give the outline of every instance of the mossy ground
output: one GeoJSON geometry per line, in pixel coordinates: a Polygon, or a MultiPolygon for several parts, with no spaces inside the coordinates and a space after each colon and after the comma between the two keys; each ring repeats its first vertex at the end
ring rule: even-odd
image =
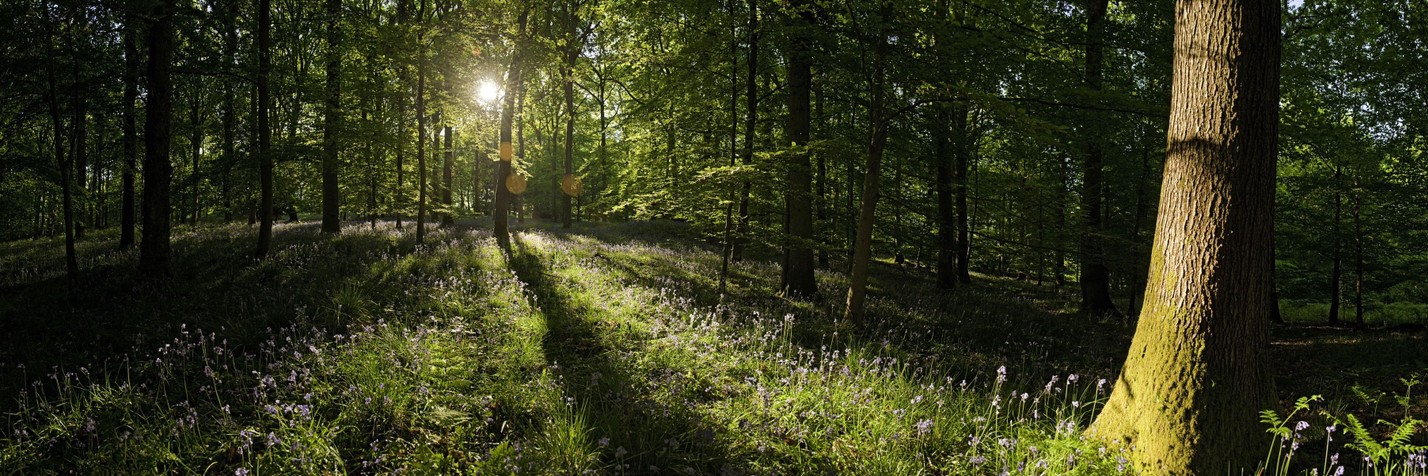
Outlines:
{"type": "MultiPolygon", "coordinates": [[[[951,293],[935,293],[926,271],[878,264],[874,271],[867,328],[838,324],[844,275],[821,270],[821,300],[797,303],[776,297],[777,268],[767,259],[734,264],[729,295],[716,295],[719,254],[680,223],[579,225],[573,232],[540,225],[519,229],[503,247],[477,222],[433,231],[423,246],[389,223],[346,226],[338,237],[319,237],[313,224],[281,225],[270,260],[250,260],[253,230],[240,225],[181,228],[175,239],[174,278],[149,284],[133,279],[135,252],[113,252],[113,236],[100,233],[81,243],[81,283],[71,288],[62,274],[62,247],[52,240],[0,243],[0,393],[7,424],[0,438],[0,473],[390,474],[522,473],[559,474],[1117,474],[1130,454],[1080,437],[1107,391],[1129,342],[1131,323],[1078,318],[1069,293],[1010,279],[978,275],[976,284],[951,293]]],[[[1276,329],[1277,388],[1287,404],[1298,395],[1326,394],[1330,414],[1396,422],[1424,413],[1424,399],[1414,394],[1400,403],[1366,388],[1403,392],[1397,380],[1428,368],[1423,335],[1293,327],[1276,329]]],[[[1343,433],[1324,447],[1330,417],[1313,414],[1311,427],[1284,440],[1302,444],[1293,469],[1324,469],[1331,450],[1351,464],[1357,456],[1343,433]]],[[[1411,447],[1386,461],[1407,472],[1414,463],[1411,447]]],[[[1369,425],[1370,436],[1386,438],[1393,424],[1369,425]]]]}

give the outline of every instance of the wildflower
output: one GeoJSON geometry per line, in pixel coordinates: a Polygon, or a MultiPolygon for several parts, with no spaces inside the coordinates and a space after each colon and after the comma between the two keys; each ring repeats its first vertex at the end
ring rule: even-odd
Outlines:
{"type": "Polygon", "coordinates": [[[916,426],[917,434],[920,435],[926,435],[930,433],[935,423],[930,419],[925,419],[917,422],[916,426]]]}
{"type": "Polygon", "coordinates": [[[615,454],[617,458],[621,458],[629,452],[622,446],[621,446],[616,449],[615,454]]]}
{"type": "Polygon", "coordinates": [[[980,465],[986,462],[986,458],[980,455],[976,455],[969,459],[969,462],[974,465],[980,465]]]}
{"type": "Polygon", "coordinates": [[[608,446],[609,442],[610,441],[608,437],[603,437],[598,440],[599,447],[603,448],[608,446]]]}
{"type": "Polygon", "coordinates": [[[1306,421],[1300,420],[1302,421],[1297,422],[1294,428],[1295,431],[1298,432],[1302,431],[1310,427],[1310,424],[1306,421]]]}
{"type": "Polygon", "coordinates": [[[998,367],[997,372],[998,376],[996,382],[999,384],[1006,382],[1006,368],[1004,365],[998,367]]]}
{"type": "Polygon", "coordinates": [[[237,476],[249,476],[249,471],[245,468],[241,468],[241,467],[236,470],[235,471],[234,475],[237,476]]]}

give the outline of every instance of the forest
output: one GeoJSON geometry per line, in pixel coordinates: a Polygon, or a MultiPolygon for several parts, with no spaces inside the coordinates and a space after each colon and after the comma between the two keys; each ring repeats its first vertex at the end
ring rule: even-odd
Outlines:
{"type": "Polygon", "coordinates": [[[1428,181],[1428,2],[1399,0],[0,0],[0,435],[0,474],[357,474],[1428,475],[1428,181]]]}

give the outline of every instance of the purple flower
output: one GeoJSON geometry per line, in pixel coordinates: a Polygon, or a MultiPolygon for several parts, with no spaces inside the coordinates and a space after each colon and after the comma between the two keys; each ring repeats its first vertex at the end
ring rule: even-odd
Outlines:
{"type": "Polygon", "coordinates": [[[933,420],[929,419],[925,419],[916,423],[916,429],[918,435],[926,435],[930,433],[934,425],[933,420]]]}

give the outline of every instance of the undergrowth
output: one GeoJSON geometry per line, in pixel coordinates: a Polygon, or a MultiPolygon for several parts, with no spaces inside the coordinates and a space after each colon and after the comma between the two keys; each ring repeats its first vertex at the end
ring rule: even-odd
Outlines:
{"type": "MultiPolygon", "coordinates": [[[[870,328],[855,329],[840,325],[833,300],[845,277],[822,271],[823,301],[793,302],[774,297],[774,264],[756,259],[734,264],[730,295],[714,296],[720,257],[670,224],[595,226],[568,233],[533,228],[516,233],[505,247],[477,226],[435,230],[422,246],[387,222],[373,229],[353,224],[331,239],[294,225],[283,229],[271,260],[247,262],[247,230],[237,226],[190,229],[176,243],[182,268],[168,285],[132,284],[132,252],[103,254],[91,243],[85,289],[65,291],[38,245],[8,245],[0,276],[11,293],[0,301],[12,334],[30,338],[3,356],[5,433],[0,439],[0,471],[18,474],[104,473],[311,474],[1114,474],[1129,473],[1130,452],[1081,437],[1106,396],[1128,334],[1125,323],[1073,321],[1056,310],[1068,307],[1063,296],[1010,281],[945,296],[930,292],[907,270],[881,269],[870,305],[870,328]]],[[[1361,389],[1353,406],[1303,398],[1286,417],[1266,410],[1266,474],[1424,474],[1422,397],[1411,394],[1417,380],[1404,380],[1405,393],[1392,396],[1361,389]],[[1392,408],[1361,411],[1387,400],[1392,408]],[[1354,413],[1390,418],[1361,421],[1354,413]]]]}

